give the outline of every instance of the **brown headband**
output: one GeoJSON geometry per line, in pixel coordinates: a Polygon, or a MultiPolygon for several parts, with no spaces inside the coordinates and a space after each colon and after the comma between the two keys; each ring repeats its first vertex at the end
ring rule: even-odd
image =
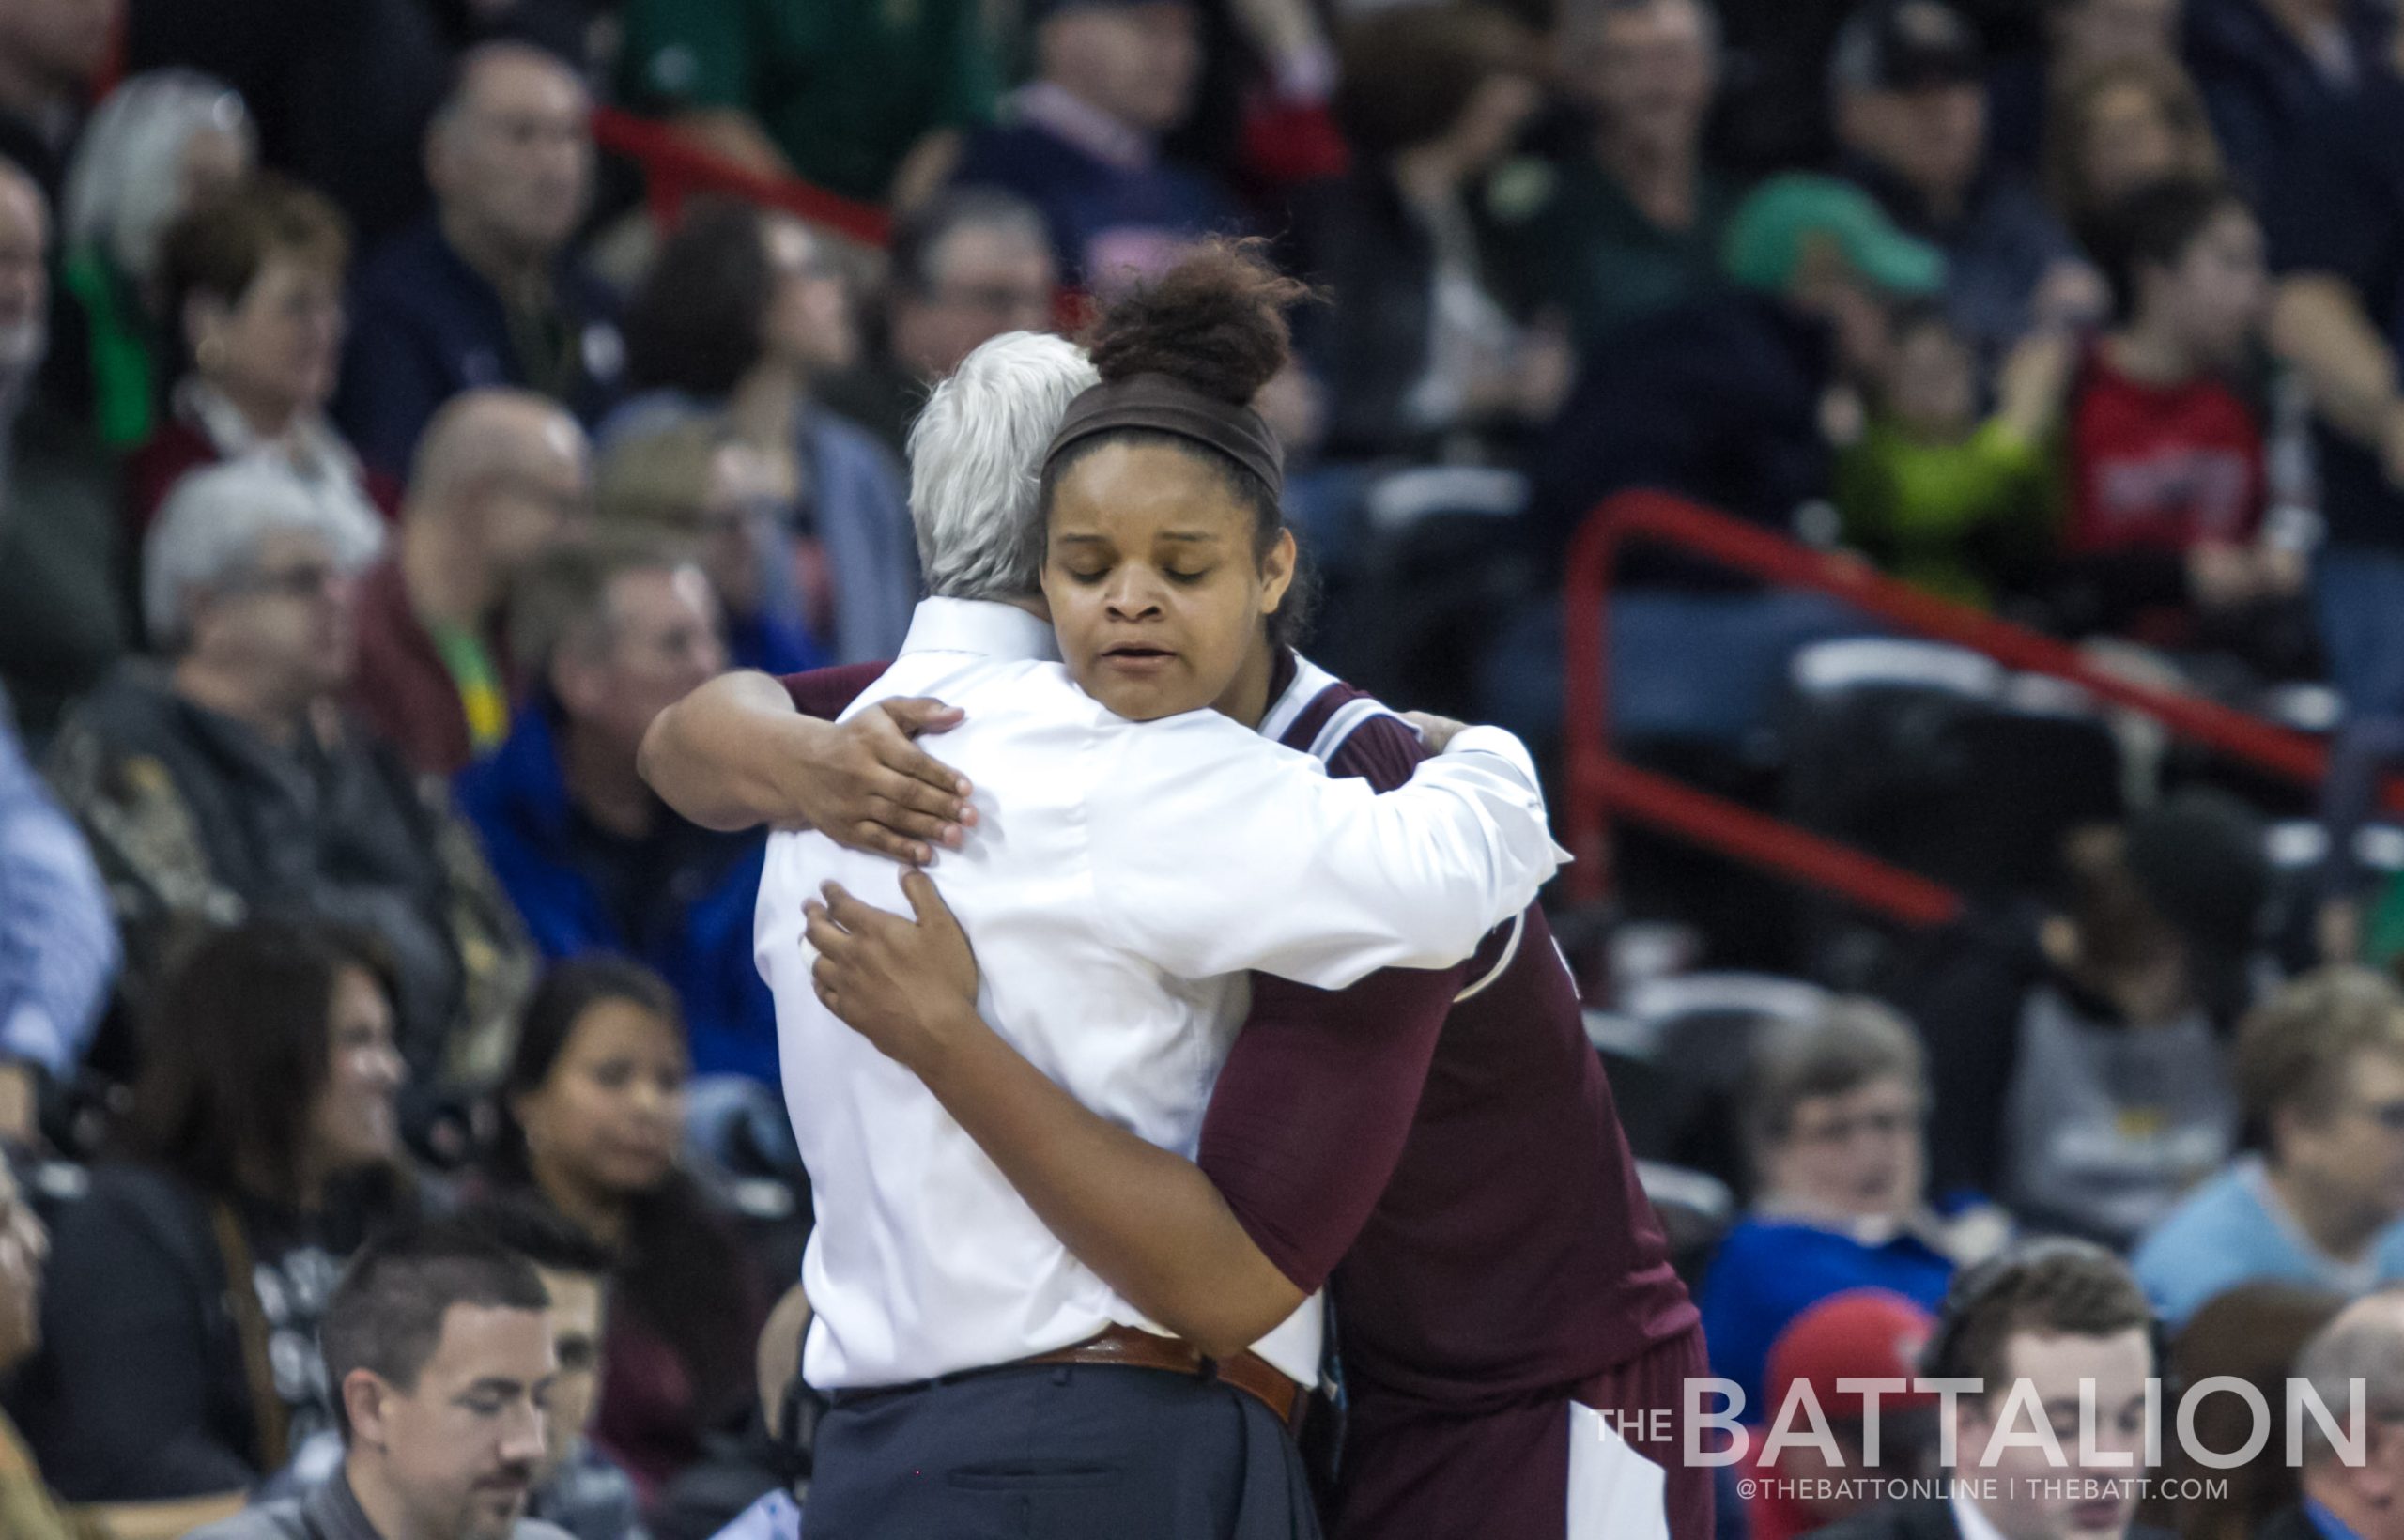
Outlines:
{"type": "Polygon", "coordinates": [[[1256,410],[1213,398],[1165,374],[1145,373],[1089,388],[1071,402],[1045,454],[1045,471],[1073,444],[1105,431],[1131,428],[1164,433],[1216,450],[1260,478],[1274,498],[1282,495],[1283,450],[1278,439],[1256,410]]]}

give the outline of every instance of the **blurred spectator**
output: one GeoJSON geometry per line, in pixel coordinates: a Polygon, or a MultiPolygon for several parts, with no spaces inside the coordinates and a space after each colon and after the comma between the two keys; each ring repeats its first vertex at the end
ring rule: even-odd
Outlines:
{"type": "Polygon", "coordinates": [[[1977,1379],[1983,1393],[1948,1399],[1940,1413],[1955,1455],[1947,1496],[1897,1498],[1822,1532],[1823,1540],[1965,1540],[2001,1535],[2022,1540],[2118,1540],[2154,1532],[2131,1527],[2148,1443],[2148,1380],[2158,1373],[2150,1313],[2126,1266],[2101,1247],[2050,1239],[2021,1245],[1957,1278],[1929,1347],[1923,1376],[1977,1379]],[[2058,1437],[2031,1437],[2028,1395],[2051,1424],[2058,1437]]]}
{"type": "Polygon", "coordinates": [[[593,1447],[589,1436],[601,1385],[603,1348],[614,1253],[544,1206],[505,1200],[478,1206],[460,1215],[462,1224],[533,1264],[545,1285],[558,1369],[545,1402],[545,1456],[533,1474],[528,1515],[561,1527],[576,1540],[640,1540],[642,1531],[630,1478],[593,1447]]]}
{"type": "Polygon", "coordinates": [[[970,133],[952,178],[957,185],[994,185],[1026,198],[1044,212],[1062,273],[1071,285],[1102,291],[1165,272],[1191,240],[1231,228],[1237,212],[1223,192],[1196,172],[1163,160],[1159,143],[1192,112],[1201,62],[1197,15],[1190,0],[1038,0],[1028,8],[1037,78],[1009,100],[1001,123],[970,133]]]}
{"type": "Polygon", "coordinates": [[[2165,1320],[2181,1323],[2201,1303],[2238,1283],[2266,1278],[2318,1285],[2352,1296],[2404,1275],[2404,997],[2392,981],[2361,968],[2329,967],[2297,980],[2247,1018],[2237,1042],[2236,1078],[2247,1122],[2263,1139],[2262,1155],[2242,1157],[2176,1208],[2136,1248],[2134,1266],[2165,1320]]]}
{"type": "Polygon", "coordinates": [[[570,252],[569,243],[585,213],[593,175],[589,97],[578,75],[547,52],[519,43],[488,43],[472,50],[460,63],[454,89],[425,131],[425,167],[439,205],[436,216],[373,253],[359,276],[337,414],[370,468],[404,474],[421,434],[448,397],[470,388],[515,384],[552,397],[590,422],[614,395],[624,354],[609,292],[570,252]]]}
{"type": "Polygon", "coordinates": [[[486,1040],[503,1029],[527,969],[525,943],[470,835],[438,795],[421,792],[392,750],[345,720],[335,702],[352,676],[355,654],[351,577],[360,557],[347,531],[283,472],[253,461],[196,471],[172,494],[147,545],[145,604],[164,663],[131,662],[72,713],[52,752],[53,779],[94,844],[127,938],[128,993],[146,1003],[180,933],[250,916],[337,919],[378,935],[393,956],[403,1048],[422,1078],[493,1053],[486,1040]]]}
{"type": "MultiPolygon", "coordinates": [[[[2404,80],[2382,72],[2365,83],[2356,100],[2325,110],[2300,128],[2296,145],[2263,208],[2280,281],[2272,323],[2273,344],[2304,379],[2316,415],[2313,440],[2326,538],[2314,558],[2313,588],[2321,642],[2346,711],[2327,787],[2331,844],[2330,897],[2350,901],[2361,880],[2353,859],[2353,830],[2371,807],[2374,762],[2404,747],[2404,628],[2394,622],[2404,609],[2404,389],[2399,389],[2398,358],[2404,356],[2404,80]]],[[[2404,32],[2398,32],[2396,63],[2404,65],[2404,32]]]]}
{"type": "Polygon", "coordinates": [[[691,554],[709,578],[722,614],[729,661],[733,667],[782,675],[822,667],[831,661],[793,618],[771,607],[766,577],[790,559],[768,488],[770,472],[720,418],[695,418],[618,439],[602,457],[595,476],[597,515],[603,529],[630,531],[681,547],[691,554]]]}
{"type": "Polygon", "coordinates": [[[1495,296],[1481,263],[1469,197],[1538,105],[1533,38],[1506,15],[1486,8],[1416,8],[1372,17],[1347,36],[1335,113],[1357,159],[1348,177],[1303,191],[1297,211],[1297,267],[1336,297],[1334,305],[1301,316],[1302,351],[1331,397],[1324,452],[1347,459],[1474,457],[1482,437],[1520,435],[1552,416],[1567,388],[1572,358],[1559,335],[1517,327],[1495,296]]]}
{"type": "Polygon", "coordinates": [[[1907,1380],[1919,1373],[1921,1353],[1934,1321],[1930,1312],[1907,1298],[1881,1289],[1860,1288],[1835,1295],[1798,1314],[1771,1348],[1767,1363],[1767,1400],[1752,1413],[1759,1427],[1778,1426],[1779,1413],[1800,1385],[1827,1419],[1837,1455],[1831,1462],[1816,1441],[1788,1443],[1759,1464],[1766,1479],[1756,1482],[1746,1510],[1749,1540],[1788,1540],[1844,1518],[1869,1506],[1879,1483],[1921,1478],[1935,1451],[1921,1425],[1935,1397],[1890,1391],[1878,1397],[1879,1442],[1874,1461],[1867,1445],[1865,1401],[1859,1382],[1866,1379],[1907,1380]]]}
{"type": "Polygon", "coordinates": [[[2054,467],[2047,453],[2059,422],[2075,353],[2068,338],[2036,334],[2015,346],[2001,370],[1991,411],[1983,399],[1977,350],[1935,302],[1924,302],[1897,316],[1892,351],[1872,395],[1872,411],[1862,435],[1837,456],[1835,496],[1844,539],[1895,577],[1956,602],[1988,607],[2041,571],[2054,535],[2054,467]]]}
{"type": "MultiPolygon", "coordinates": [[[[2256,1421],[2242,1396],[2216,1395],[2196,1403],[2194,1447],[2181,1439],[2167,1446],[2160,1481],[2163,1489],[2182,1494],[2178,1502],[2150,1505],[2168,1508],[2181,1540],[2250,1540],[2300,1495],[2299,1471],[2285,1459],[2293,1410],[2285,1389],[2306,1345],[2348,1304],[2344,1297],[2316,1287],[2280,1283],[2254,1283],[2228,1289],[2198,1308],[2172,1342],[2166,1381],[2186,1388],[2218,1376],[2228,1376],[2254,1386],[2273,1412],[2272,1435],[2250,1460],[2228,1463],[2248,1447],[2256,1421]],[[2201,1487],[2187,1485],[2190,1479],[2210,1484],[2201,1487]]],[[[2330,1405],[2342,1417],[2342,1402],[2330,1405]]]]}
{"type": "Polygon", "coordinates": [[[1850,1288],[1884,1288],[1934,1309],[1957,1264],[2001,1240],[2000,1229],[1983,1210],[1952,1222],[1939,1218],[1926,1204],[1924,1134],[1929,1098],[1925,1058],[1909,1026],[1883,1005],[1851,998],[1814,1017],[1772,1023],[1754,1040],[1742,1117],[1757,1186],[1749,1213],[1726,1236],[1705,1279],[1701,1302],[1714,1374],[1735,1381],[1749,1409],[1762,1407],[1769,1347],[1803,1309],[1850,1288]]]}
{"type": "Polygon", "coordinates": [[[29,763],[9,716],[5,691],[0,693],[0,1146],[23,1146],[36,1138],[37,1090],[43,1079],[71,1079],[98,1024],[120,960],[119,946],[106,891],[83,837],[29,763]]]}
{"type": "Polygon", "coordinates": [[[991,120],[1000,84],[996,38],[990,34],[992,8],[973,0],[925,0],[903,8],[876,0],[824,0],[799,7],[763,0],[696,6],[678,0],[633,0],[623,8],[622,96],[639,110],[666,116],[706,146],[756,172],[799,177],[851,199],[908,204],[938,184],[959,152],[963,133],[991,120]]]}
{"type": "Polygon", "coordinates": [[[2404,1457],[2404,1291],[2382,1289],[2348,1306],[2306,1344],[2292,1370],[2336,1421],[2343,1449],[2312,1416],[2304,1417],[2302,1500],[2258,1532],[2261,1540],[2384,1540],[2396,1530],[2396,1472],[2404,1457]],[[2358,1425],[2350,1411],[2358,1394],[2365,1416],[2358,1425]]]}
{"type": "Polygon", "coordinates": [[[2230,386],[2254,360],[2270,298],[2261,231],[2243,201],[2213,183],[2172,182],[2139,190],[2104,218],[2096,243],[2112,279],[2119,325],[2088,351],[2073,394],[2067,435],[2068,516],[2061,541],[2067,569],[2054,583],[2055,624],[2072,634],[2110,627],[2167,646],[2194,641],[2198,623],[2221,622],[2300,593],[2304,579],[2301,558],[2261,541],[2266,495],[2264,434],[2253,408],[2230,386]]]}
{"type": "Polygon", "coordinates": [[[2045,129],[2044,187],[2056,212],[2081,239],[2091,239],[2098,224],[2119,202],[2148,186],[2166,180],[2210,180],[2221,175],[2221,160],[2199,94],[2175,59],[2142,56],[2098,67],[2067,82],[2052,100],[2045,129]]]}
{"type": "Polygon", "coordinates": [[[596,1443],[633,1476],[647,1503],[668,1478],[701,1455],[704,1435],[742,1425],[755,1397],[751,1351],[764,1314],[759,1286],[735,1240],[679,1163],[690,1068],[675,996],[655,974],[620,958],[586,957],[555,967],[527,1009],[514,1063],[502,1087],[503,1127],[485,1175],[492,1191],[536,1200],[619,1255],[603,1348],[596,1443]]]}
{"type": "Polygon", "coordinates": [[[118,1135],[118,1158],[93,1168],[88,1191],[58,1212],[42,1316],[43,1348],[17,1388],[24,1432],[56,1488],[75,1502],[144,1502],[238,1493],[282,1466],[288,1453],[336,1420],[335,1394],[313,1348],[341,1264],[375,1224],[413,1209],[416,1200],[401,1162],[395,1098],[406,1073],[393,1043],[390,981],[361,944],[318,928],[262,921],[208,937],[178,964],[154,1005],[143,1071],[118,1135]]]}
{"type": "Polygon", "coordinates": [[[2100,283],[2079,263],[2068,235],[2030,190],[1986,170],[1986,101],[1981,47],[1967,22],[1942,0],[1873,0],[1847,22],[1837,40],[1829,71],[1846,173],[1870,190],[1903,228],[1940,248],[1948,255],[1948,302],[1957,323],[1988,358],[2037,327],[2041,316],[2057,323],[2101,309],[2100,283]]]}
{"type": "MultiPolygon", "coordinates": [[[[1588,357],[1560,416],[1533,456],[1530,515],[1523,527],[1539,563],[1556,565],[1578,528],[1604,497],[1631,488],[1663,489],[1786,533],[1832,491],[1830,423],[1858,409],[1852,388],[1884,371],[1890,347],[1890,304],[1939,289],[1945,262],[1932,247],[1901,234],[1867,192],[1835,178],[1799,175],[1774,178],[1749,195],[1732,219],[1722,261],[1734,290],[1627,324],[1588,357]]],[[[1615,728],[1624,734],[1736,747],[1766,724],[1795,647],[1861,629],[1854,611],[1814,593],[1749,591],[1710,564],[1646,552],[1624,562],[1611,613],[1615,728]]],[[[1562,644],[1558,607],[1527,609],[1500,639],[1481,669],[1485,707],[1495,718],[1541,736],[1559,718],[1562,644]]]]}
{"type": "Polygon", "coordinates": [[[528,1260],[456,1225],[430,1225],[378,1238],[347,1269],[325,1312],[322,1353],[307,1354],[334,1387],[346,1453],[340,1473],[306,1498],[273,1501],[196,1532],[193,1540],[567,1540],[560,1530],[522,1516],[545,1447],[545,1394],[557,1369],[544,1282],[528,1260]]]}
{"type": "Polygon", "coordinates": [[[150,439],[166,389],[173,312],[161,283],[161,241],[178,219],[229,192],[250,175],[255,159],[254,132],[242,100],[219,80],[172,67],[127,80],[111,92],[92,117],[69,169],[62,215],[64,255],[61,283],[79,309],[85,357],[77,362],[100,441],[110,449],[130,449],[150,439]]]}
{"type": "Polygon", "coordinates": [[[597,950],[641,958],[673,983],[682,1001],[698,1070],[778,1083],[773,1003],[752,960],[751,910],[764,846],[760,834],[722,834],[689,824],[661,803],[636,772],[637,750],[653,716],[726,668],[717,609],[701,572],[662,550],[615,545],[560,550],[534,571],[514,608],[512,632],[534,689],[502,749],[461,776],[457,793],[501,877],[545,954],[558,960],[597,950]]]}
{"type": "Polygon", "coordinates": [[[796,596],[808,632],[845,663],[889,657],[899,649],[918,588],[901,463],[859,425],[824,409],[814,398],[815,382],[857,362],[858,342],[844,285],[820,239],[795,220],[742,204],[717,202],[696,207],[664,246],[628,313],[629,374],[644,393],[626,403],[604,427],[604,441],[686,417],[721,412],[770,472],[767,490],[783,508],[794,559],[768,580],[796,596]]]}
{"type": "Polygon", "coordinates": [[[1705,162],[1703,134],[1719,80],[1719,36],[1708,0],[1608,0],[1604,5],[1564,9],[1564,61],[1577,102],[1572,141],[1557,158],[1507,164],[1488,185],[1487,205],[1498,229],[1502,275],[1523,309],[1559,312],[1580,348],[1589,348],[1617,324],[1677,305],[1714,286],[1723,229],[1737,191],[1705,162]]]}
{"type": "MultiPolygon", "coordinates": [[[[47,1231],[23,1197],[8,1162],[0,1159],[0,1380],[12,1374],[39,1347],[41,1297],[49,1244],[47,1231]]],[[[15,1540],[111,1540],[109,1531],[97,1517],[61,1509],[46,1487],[33,1457],[6,1412],[0,1412],[0,1531],[15,1540]]]]}
{"type": "Polygon", "coordinates": [[[46,203],[54,206],[60,194],[67,156],[87,102],[89,91],[108,62],[123,0],[21,0],[0,9],[0,155],[23,167],[38,182],[46,203]]]}
{"type": "Polygon", "coordinates": [[[2060,99],[2074,83],[2135,61],[2176,64],[2184,0],[2049,0],[2043,6],[2043,49],[2000,61],[1989,76],[1990,159],[1998,169],[2021,177],[2034,176],[2053,130],[2049,122],[2060,99]]]}
{"type": "Polygon", "coordinates": [[[131,643],[130,583],[113,472],[79,425],[66,420],[35,386],[48,345],[48,208],[38,188],[21,170],[0,158],[0,684],[10,692],[31,742],[44,744],[68,702],[95,685],[131,643]]]}
{"type": "Polygon", "coordinates": [[[398,515],[400,485],[390,477],[370,477],[324,413],[336,383],[344,322],[343,278],[348,256],[347,237],[336,208],[320,195],[268,173],[192,213],[166,232],[162,254],[163,295],[192,367],[175,385],[169,416],[129,462],[129,504],[135,533],[146,531],[177,480],[197,467],[253,456],[285,470],[366,549],[381,548],[387,517],[398,515]]]}
{"type": "Polygon", "coordinates": [[[506,593],[520,571],[554,543],[581,534],[591,507],[589,449],[583,433],[560,407],[527,392],[494,388],[467,393],[443,406],[420,444],[394,547],[362,578],[359,598],[360,659],[350,704],[420,774],[450,776],[506,737],[516,681],[503,627],[506,593]]]}
{"type": "Polygon", "coordinates": [[[1735,289],[1630,324],[1591,356],[1536,463],[1539,506],[1552,520],[1546,531],[1554,548],[1564,547],[1575,525],[1604,495],[1633,485],[1673,491],[1774,529],[1789,529],[1798,507],[1828,493],[1832,472],[1823,408],[1832,387],[1878,376],[1891,353],[1890,304],[1940,289],[1947,265],[1936,250],[1900,232],[1868,195],[1831,177],[1795,176],[1774,179],[1749,196],[1731,222],[1723,262],[1735,289]]]}
{"type": "Polygon", "coordinates": [[[2223,155],[2240,189],[2258,199],[2269,196],[2296,159],[2316,154],[2297,133],[2312,120],[2378,80],[2393,78],[2388,54],[2392,26],[2391,8],[2373,0],[2187,0],[2186,61],[2203,93],[2223,155]]]}
{"type": "Polygon", "coordinates": [[[853,367],[825,377],[819,394],[833,409],[870,429],[898,455],[904,452],[907,432],[933,384],[949,375],[974,347],[1004,332],[1050,329],[1058,277],[1041,213],[1025,200],[991,188],[968,188],[940,193],[897,221],[888,254],[890,266],[882,344],[853,367]]]}
{"type": "Polygon", "coordinates": [[[2025,1222],[2127,1245],[2226,1162],[2236,1147],[2241,1118],[2227,1043],[2256,995],[2258,928],[2270,883],[2261,823],[2241,803],[2206,791],[2186,791],[2120,825],[2089,823],[2066,834],[2042,916],[2011,911],[1991,932],[1943,946],[1916,986],[1903,991],[1935,1061],[1936,1101],[1931,1150],[1939,1192],[1971,1188],[1996,1193],[2025,1222]]]}

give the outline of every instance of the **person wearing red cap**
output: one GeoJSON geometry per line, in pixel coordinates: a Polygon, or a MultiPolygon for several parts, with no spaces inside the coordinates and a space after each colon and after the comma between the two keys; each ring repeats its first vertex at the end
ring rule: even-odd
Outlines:
{"type": "Polygon", "coordinates": [[[1844,1389],[1847,1380],[1912,1378],[1934,1322],[1931,1314],[1907,1297],[1879,1288],[1857,1288],[1833,1296],[1797,1316],[1775,1342],[1768,1356],[1767,1401],[1760,1409],[1765,1428],[1754,1431],[1753,1462],[1760,1472],[1748,1505],[1751,1540],[1789,1540],[1862,1511],[1875,1500],[1872,1482],[1915,1474],[1926,1440],[1915,1437],[1935,1397],[1928,1393],[1880,1395],[1877,1461],[1868,1461],[1866,1397],[1858,1388],[1844,1389]],[[1765,1429],[1783,1424],[1807,1433],[1811,1425],[1806,1411],[1781,1416],[1791,1398],[1807,1393],[1829,1424],[1838,1457],[1831,1460],[1817,1441],[1783,1444],[1772,1454],[1765,1449],[1765,1429]]]}

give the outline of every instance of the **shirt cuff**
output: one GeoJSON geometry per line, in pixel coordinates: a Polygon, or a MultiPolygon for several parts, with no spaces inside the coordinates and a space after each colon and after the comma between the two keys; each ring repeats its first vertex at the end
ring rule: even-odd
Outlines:
{"type": "Polygon", "coordinates": [[[1532,790],[1540,789],[1541,784],[1532,759],[1522,743],[1508,731],[1494,726],[1470,726],[1456,733],[1443,749],[1443,753],[1483,752],[1504,759],[1519,773],[1532,790]]]}
{"type": "Polygon", "coordinates": [[[74,1057],[70,1044],[48,1009],[31,1001],[19,1005],[0,1024],[0,1057],[32,1063],[54,1074],[63,1074],[74,1057]]]}

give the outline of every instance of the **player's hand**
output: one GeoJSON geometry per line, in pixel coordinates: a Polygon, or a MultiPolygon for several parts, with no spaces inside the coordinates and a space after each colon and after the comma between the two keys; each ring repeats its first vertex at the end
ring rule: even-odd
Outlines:
{"type": "Polygon", "coordinates": [[[1409,711],[1402,713],[1404,719],[1417,731],[1430,752],[1441,753],[1455,736],[1466,729],[1467,724],[1454,719],[1421,712],[1409,711]]]}
{"type": "Polygon", "coordinates": [[[800,820],[847,848],[886,855],[911,865],[932,861],[935,847],[958,849],[976,820],[968,781],[917,747],[916,737],[948,730],[963,719],[963,713],[929,698],[887,700],[839,725],[811,722],[798,737],[786,789],[800,820]]]}
{"type": "Polygon", "coordinates": [[[805,903],[805,937],[819,954],[811,971],[815,993],[832,1012],[890,1057],[919,1073],[947,1049],[955,1033],[977,1023],[975,1001],[979,973],[967,937],[924,872],[905,872],[901,886],[917,917],[905,918],[859,901],[835,883],[824,886],[824,901],[805,903]]]}

